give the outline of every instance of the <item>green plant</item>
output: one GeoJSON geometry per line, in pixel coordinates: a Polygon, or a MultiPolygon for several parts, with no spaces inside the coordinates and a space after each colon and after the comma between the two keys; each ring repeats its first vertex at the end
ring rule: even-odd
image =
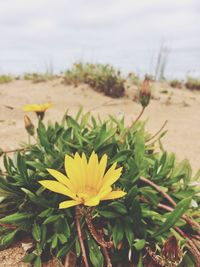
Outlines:
{"type": "Polygon", "coordinates": [[[125,91],[124,84],[124,80],[121,76],[120,72],[110,65],[97,64],[83,63],[79,62],[81,63],[75,63],[72,67],[71,69],[66,71],[64,77],[64,83],[69,84],[73,84],[76,86],[80,83],[85,83],[89,85],[96,90],[102,92],[106,95],[116,98],[121,97],[123,96],[125,91]]]}
{"type": "Polygon", "coordinates": [[[125,267],[136,265],[141,266],[148,266],[150,261],[156,265],[155,261],[159,261],[160,266],[199,266],[199,224],[200,212],[198,206],[200,202],[199,195],[199,190],[196,186],[199,178],[199,173],[192,178],[190,163],[186,160],[178,164],[175,159],[175,155],[162,150],[155,150],[155,144],[159,143],[163,133],[158,136],[152,136],[145,131],[145,124],[138,121],[129,128],[125,126],[124,119],[119,120],[112,116],[106,120],[96,119],[88,113],[84,114],[80,110],[74,118],[65,113],[61,123],[49,123],[46,127],[40,119],[38,124],[36,144],[18,150],[12,159],[3,152],[5,171],[1,170],[0,181],[0,217],[1,233],[0,244],[1,248],[7,247],[16,239],[26,235],[31,236],[34,241],[34,246],[24,260],[38,266],[53,256],[63,261],[67,255],[75,257],[76,266],[81,266],[82,247],[79,242],[77,230],[82,232],[82,243],[85,247],[87,260],[89,261],[90,266],[103,267],[105,262],[108,266],[120,264],[125,267]],[[100,158],[104,154],[108,154],[108,168],[116,161],[118,166],[123,168],[122,175],[115,184],[116,188],[121,188],[128,193],[125,197],[111,201],[101,201],[99,205],[91,209],[81,209],[79,214],[75,214],[75,207],[58,210],[58,204],[67,198],[43,188],[39,183],[40,180],[52,179],[46,168],[50,168],[64,173],[64,158],[66,154],[73,156],[76,152],[84,152],[88,159],[94,149],[100,158]],[[78,230],[75,226],[78,219],[80,224],[78,230]],[[177,253],[173,252],[175,248],[177,253]]]}
{"type": "Polygon", "coordinates": [[[50,81],[56,78],[57,76],[47,72],[45,73],[25,73],[23,77],[24,77],[25,80],[29,80],[33,82],[33,83],[37,83],[50,81]]]}
{"type": "Polygon", "coordinates": [[[141,85],[141,81],[139,76],[136,74],[132,72],[130,72],[127,77],[127,80],[132,84],[137,85],[135,86],[140,86],[141,85]]]}
{"type": "Polygon", "coordinates": [[[170,86],[174,88],[179,88],[180,90],[183,86],[183,83],[180,81],[176,79],[171,81],[170,82],[170,86]]]}
{"type": "Polygon", "coordinates": [[[0,84],[8,83],[12,81],[13,79],[13,77],[9,75],[0,75],[0,84]]]}
{"type": "Polygon", "coordinates": [[[200,79],[189,77],[188,76],[187,82],[185,84],[186,88],[193,90],[200,90],[200,79]]]}

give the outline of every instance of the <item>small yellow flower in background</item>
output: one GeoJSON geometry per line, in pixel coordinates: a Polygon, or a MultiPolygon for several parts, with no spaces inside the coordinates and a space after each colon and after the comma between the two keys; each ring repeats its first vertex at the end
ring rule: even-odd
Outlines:
{"type": "Polygon", "coordinates": [[[54,105],[51,103],[46,103],[44,104],[40,104],[42,105],[36,104],[25,105],[23,108],[24,111],[31,112],[35,112],[37,116],[41,119],[43,119],[45,113],[47,109],[51,108],[54,105]]]}
{"type": "Polygon", "coordinates": [[[45,180],[38,182],[43,186],[48,189],[54,192],[65,195],[73,200],[68,200],[60,203],[59,206],[60,209],[67,208],[81,204],[87,206],[94,206],[98,205],[101,200],[108,200],[113,199],[120,198],[126,195],[126,192],[120,190],[112,191],[111,185],[115,183],[119,178],[122,172],[122,168],[116,168],[117,163],[115,163],[105,172],[107,164],[107,156],[105,153],[99,162],[97,154],[93,152],[90,157],[88,162],[84,153],[82,153],[82,158],[77,152],[73,158],[67,155],[65,157],[65,169],[67,176],[54,169],[47,169],[48,171],[57,181],[49,180],[45,180]]]}

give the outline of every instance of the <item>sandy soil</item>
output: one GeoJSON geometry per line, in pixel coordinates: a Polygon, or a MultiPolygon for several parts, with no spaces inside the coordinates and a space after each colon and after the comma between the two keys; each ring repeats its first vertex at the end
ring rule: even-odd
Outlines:
{"type": "MultiPolygon", "coordinates": [[[[89,110],[94,114],[104,116],[111,114],[119,116],[125,115],[127,125],[131,124],[141,110],[141,105],[133,101],[136,88],[132,86],[127,89],[126,97],[119,99],[112,99],[96,92],[84,85],[76,87],[63,85],[60,80],[56,80],[43,83],[34,84],[30,81],[22,81],[18,80],[7,84],[0,85],[0,148],[7,150],[17,148],[19,143],[27,141],[27,135],[24,127],[22,106],[26,104],[39,103],[50,101],[54,102],[54,107],[46,112],[45,121],[52,120],[61,120],[66,109],[69,109],[71,114],[75,113],[81,105],[88,111],[89,110]]],[[[199,139],[200,135],[200,92],[192,92],[185,89],[175,89],[171,88],[166,84],[158,84],[153,84],[153,98],[142,119],[148,119],[147,124],[147,129],[153,133],[157,132],[165,121],[168,120],[167,129],[168,133],[163,139],[163,143],[166,150],[175,152],[179,160],[186,158],[190,159],[194,174],[200,166],[200,143],[199,139]]],[[[14,264],[8,265],[5,254],[0,252],[0,266],[13,267],[26,265],[14,264]]],[[[30,113],[29,115],[33,121],[36,121],[35,114],[30,113]]]]}

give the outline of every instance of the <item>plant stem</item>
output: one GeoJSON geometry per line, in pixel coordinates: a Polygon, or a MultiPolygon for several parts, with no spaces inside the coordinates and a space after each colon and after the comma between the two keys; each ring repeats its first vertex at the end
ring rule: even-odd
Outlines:
{"type": "MultiPolygon", "coordinates": [[[[176,202],[166,193],[157,185],[152,181],[144,177],[140,177],[140,180],[147,184],[148,184],[154,188],[166,199],[171,203],[173,207],[176,207],[176,202]]],[[[193,220],[193,219],[186,215],[182,215],[183,219],[189,224],[200,234],[200,227],[199,223],[193,220]]],[[[169,211],[171,211],[174,209],[168,206],[163,204],[159,204],[160,207],[165,209],[169,211]]]]}
{"type": "MultiPolygon", "coordinates": [[[[189,224],[193,227],[194,227],[198,234],[200,235],[200,227],[198,223],[190,218],[189,216],[185,215],[183,215],[182,218],[189,224]]],[[[158,203],[158,207],[164,209],[168,211],[173,211],[174,209],[166,205],[160,203],[159,205],[158,203]]]]}
{"type": "Polygon", "coordinates": [[[146,107],[142,107],[142,109],[139,114],[136,118],[132,123],[130,127],[131,129],[141,117],[143,115],[145,108],[146,107]]]}
{"type": "Polygon", "coordinates": [[[140,177],[140,180],[156,189],[156,191],[157,191],[166,199],[171,203],[174,208],[176,206],[176,202],[166,193],[160,188],[161,187],[155,184],[155,183],[148,179],[144,177],[140,177]]]}
{"type": "Polygon", "coordinates": [[[20,149],[6,150],[2,152],[3,154],[12,153],[19,151],[20,153],[20,151],[24,151],[24,152],[30,149],[24,148],[18,148],[20,149]]]}
{"type": "Polygon", "coordinates": [[[89,230],[91,234],[94,239],[101,247],[102,253],[103,253],[106,264],[107,267],[112,267],[112,265],[108,250],[107,248],[111,248],[113,246],[113,242],[110,241],[108,242],[104,240],[103,231],[101,228],[98,232],[97,232],[92,222],[92,213],[91,215],[92,210],[91,209],[87,209],[87,210],[84,215],[85,215],[85,219],[89,230]]]}
{"type": "Polygon", "coordinates": [[[106,267],[112,267],[112,265],[109,255],[108,250],[104,247],[101,246],[101,249],[105,259],[106,263],[106,267]]]}
{"type": "Polygon", "coordinates": [[[108,242],[104,240],[103,235],[104,234],[98,234],[92,222],[91,216],[92,215],[89,214],[85,215],[86,222],[89,230],[92,236],[98,244],[102,246],[103,247],[107,248],[111,248],[113,246],[113,242],[112,241],[108,241],[108,242]]]}
{"type": "Polygon", "coordinates": [[[145,141],[148,142],[156,137],[164,128],[168,122],[168,120],[166,120],[163,124],[161,128],[152,136],[148,139],[145,141]]]}
{"type": "Polygon", "coordinates": [[[17,226],[12,225],[8,224],[0,223],[0,227],[4,227],[9,229],[13,229],[13,230],[17,229],[17,226]]]}
{"type": "Polygon", "coordinates": [[[89,267],[89,263],[88,262],[86,253],[84,244],[82,234],[80,222],[80,213],[79,206],[76,206],[75,211],[76,227],[77,227],[78,237],[80,245],[80,246],[82,253],[82,257],[85,267],[89,267]]]}
{"type": "Polygon", "coordinates": [[[31,137],[29,133],[28,135],[28,143],[30,146],[31,142],[31,137]]]}

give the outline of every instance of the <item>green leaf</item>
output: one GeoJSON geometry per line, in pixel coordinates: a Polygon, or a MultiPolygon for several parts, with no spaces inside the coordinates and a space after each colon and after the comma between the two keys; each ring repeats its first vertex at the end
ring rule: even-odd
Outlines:
{"type": "Polygon", "coordinates": [[[108,211],[106,211],[98,210],[98,213],[104,217],[107,218],[116,218],[120,216],[119,214],[114,212],[108,211]]]}
{"type": "Polygon", "coordinates": [[[53,249],[57,247],[58,242],[58,238],[57,234],[55,234],[52,239],[51,246],[53,249]]]}
{"type": "Polygon", "coordinates": [[[79,242],[78,238],[76,238],[75,243],[76,256],[79,257],[81,253],[80,245],[79,242]]]}
{"type": "Polygon", "coordinates": [[[40,256],[37,256],[36,260],[34,262],[34,267],[42,267],[42,263],[41,258],[40,256]]]}
{"type": "Polygon", "coordinates": [[[65,234],[57,234],[57,236],[61,243],[64,244],[67,242],[68,238],[65,234]]]}
{"type": "Polygon", "coordinates": [[[32,234],[34,239],[38,242],[41,240],[41,231],[40,226],[36,223],[34,223],[32,230],[32,234]]]}
{"type": "Polygon", "coordinates": [[[131,223],[130,222],[126,222],[125,225],[124,229],[125,235],[129,244],[130,248],[132,245],[134,240],[134,236],[133,227],[131,223]]]}
{"type": "Polygon", "coordinates": [[[104,265],[104,259],[100,249],[100,248],[99,244],[98,246],[94,239],[89,236],[89,234],[86,236],[88,236],[87,239],[89,251],[89,257],[91,262],[94,267],[103,267],[104,265]]]}
{"type": "Polygon", "coordinates": [[[0,221],[1,223],[5,223],[12,224],[20,222],[34,217],[34,214],[32,213],[21,213],[17,212],[15,213],[14,213],[5,217],[1,218],[0,221]]]}
{"type": "Polygon", "coordinates": [[[24,183],[25,181],[27,184],[28,180],[28,176],[27,169],[24,157],[23,158],[19,152],[17,155],[17,166],[20,173],[24,179],[24,183]]]}
{"type": "Polygon", "coordinates": [[[7,234],[4,234],[4,235],[0,237],[0,247],[3,248],[4,248],[10,245],[13,241],[17,232],[18,232],[18,229],[15,230],[7,234]]]}
{"type": "Polygon", "coordinates": [[[43,223],[44,224],[46,224],[54,222],[58,220],[62,215],[52,215],[48,217],[43,223]]]}
{"type": "Polygon", "coordinates": [[[137,265],[137,267],[143,267],[143,254],[141,252],[139,256],[139,261],[137,265]]]}
{"type": "Polygon", "coordinates": [[[122,241],[124,234],[124,230],[121,223],[118,221],[117,221],[113,228],[112,233],[113,242],[115,247],[116,248],[120,241],[122,241]]]}
{"type": "Polygon", "coordinates": [[[143,239],[139,239],[141,240],[137,240],[133,245],[137,251],[139,251],[143,249],[146,243],[147,242],[143,239]]]}
{"type": "Polygon", "coordinates": [[[112,160],[109,161],[110,164],[114,164],[112,163],[117,162],[119,163],[122,162],[126,160],[132,155],[132,151],[130,150],[122,150],[116,154],[117,155],[113,157],[112,160]]]}
{"type": "Polygon", "coordinates": [[[127,212],[126,206],[122,203],[120,202],[113,202],[111,203],[107,206],[111,207],[117,212],[121,214],[126,214],[127,212]]]}
{"type": "Polygon", "coordinates": [[[142,129],[136,133],[135,140],[135,159],[137,166],[140,171],[140,175],[143,175],[146,166],[145,155],[145,145],[144,134],[144,130],[142,129]]]}
{"type": "Polygon", "coordinates": [[[38,216],[42,218],[49,217],[51,214],[52,216],[53,209],[51,208],[49,208],[41,212],[38,216]]]}
{"type": "Polygon", "coordinates": [[[23,258],[23,262],[28,263],[32,263],[35,258],[36,258],[36,254],[32,253],[31,253],[27,255],[23,258]]]}
{"type": "Polygon", "coordinates": [[[188,160],[186,159],[185,159],[179,163],[179,164],[175,169],[173,173],[173,176],[176,177],[178,176],[183,178],[184,183],[184,187],[186,187],[191,179],[192,173],[191,165],[190,164],[188,160]]]}
{"type": "Polygon", "coordinates": [[[191,203],[192,198],[190,197],[185,199],[184,199],[178,203],[173,211],[171,212],[162,226],[154,236],[158,236],[167,231],[177,223],[177,222],[181,217],[188,209],[191,203]]]}

